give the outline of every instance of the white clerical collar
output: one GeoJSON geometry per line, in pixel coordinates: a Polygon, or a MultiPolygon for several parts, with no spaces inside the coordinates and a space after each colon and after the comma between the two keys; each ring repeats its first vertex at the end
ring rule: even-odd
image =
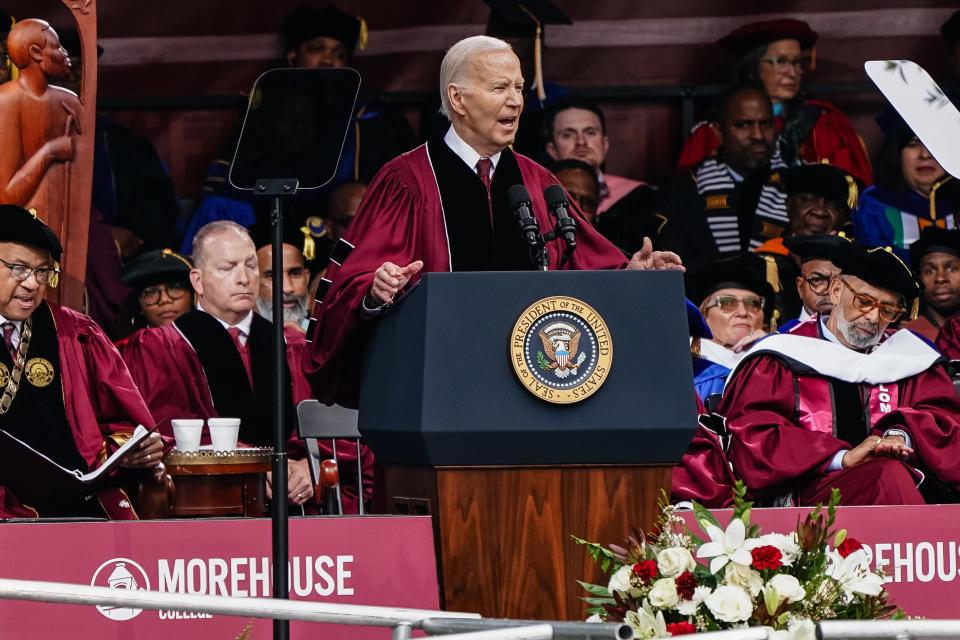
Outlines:
{"type": "MultiPolygon", "coordinates": [[[[13,324],[15,328],[11,338],[14,348],[17,348],[19,345],[23,321],[21,320],[10,320],[1,315],[0,316],[0,325],[9,322],[13,324]]],[[[2,338],[2,332],[0,332],[0,338],[2,338]]],[[[2,340],[0,340],[0,345],[2,345],[2,340]]]]}
{"type": "Polygon", "coordinates": [[[807,311],[805,307],[802,307],[801,311],[797,320],[798,323],[802,323],[812,317],[812,314],[807,311]]]}
{"type": "MultiPolygon", "coordinates": [[[[476,171],[476,167],[479,160],[483,157],[460,137],[455,130],[455,127],[451,124],[444,138],[444,142],[457,156],[463,160],[472,171],[476,171]]],[[[492,165],[490,174],[492,178],[502,152],[499,152],[489,157],[492,165]]]]}
{"type": "MultiPolygon", "coordinates": [[[[213,314],[209,314],[213,317],[226,329],[233,327],[235,327],[239,329],[241,333],[240,339],[243,344],[249,336],[252,324],[253,312],[252,310],[238,323],[233,325],[213,314]]],[[[197,304],[197,309],[206,313],[208,313],[202,307],[200,303],[197,304]]]]}

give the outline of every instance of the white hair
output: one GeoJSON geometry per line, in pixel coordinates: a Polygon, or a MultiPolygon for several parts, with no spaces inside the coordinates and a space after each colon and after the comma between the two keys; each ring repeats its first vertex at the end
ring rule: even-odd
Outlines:
{"type": "Polygon", "coordinates": [[[500,39],[482,35],[477,35],[460,40],[449,49],[442,60],[440,71],[440,93],[441,103],[440,112],[450,120],[451,108],[448,96],[448,86],[453,85],[463,87],[470,72],[470,65],[474,56],[493,51],[512,51],[512,47],[506,42],[500,39]]]}

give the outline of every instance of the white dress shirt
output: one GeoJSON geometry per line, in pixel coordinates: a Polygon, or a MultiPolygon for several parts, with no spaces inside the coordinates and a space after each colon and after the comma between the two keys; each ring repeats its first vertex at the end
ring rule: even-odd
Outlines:
{"type": "MultiPolygon", "coordinates": [[[[471,147],[457,134],[453,125],[451,124],[443,140],[447,145],[457,156],[463,160],[472,171],[476,172],[478,161],[483,157],[475,150],[471,147]]],[[[490,157],[491,163],[490,178],[492,179],[502,152],[498,152],[490,157]]]]}
{"type": "MultiPolygon", "coordinates": [[[[239,343],[243,346],[246,345],[252,325],[253,311],[251,310],[243,320],[236,324],[232,325],[212,314],[209,314],[213,317],[226,329],[233,327],[240,329],[240,334],[238,338],[239,343]]],[[[201,311],[205,311],[199,303],[197,305],[197,309],[201,311]]]]}
{"type": "MultiPolygon", "coordinates": [[[[23,321],[17,320],[9,320],[0,314],[0,327],[5,323],[9,322],[13,324],[15,328],[11,338],[14,349],[18,349],[21,338],[22,325],[23,321]]],[[[0,330],[0,337],[2,337],[2,330],[0,330]]]]}

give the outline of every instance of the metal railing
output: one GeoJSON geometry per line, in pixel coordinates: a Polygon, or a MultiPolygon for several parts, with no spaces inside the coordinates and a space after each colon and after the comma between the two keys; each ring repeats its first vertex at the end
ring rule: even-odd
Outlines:
{"type": "Polygon", "coordinates": [[[913,639],[934,640],[960,638],[960,620],[915,620],[869,621],[836,620],[821,622],[818,626],[818,638],[825,640],[841,639],[862,640],[909,640],[913,639]]]}

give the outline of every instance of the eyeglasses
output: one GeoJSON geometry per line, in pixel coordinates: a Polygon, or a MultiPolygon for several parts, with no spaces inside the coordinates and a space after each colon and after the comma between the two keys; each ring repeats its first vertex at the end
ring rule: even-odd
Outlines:
{"type": "Polygon", "coordinates": [[[191,286],[184,282],[175,283],[151,286],[147,287],[141,291],[138,297],[139,301],[145,306],[155,306],[160,304],[164,293],[173,301],[179,300],[191,290],[191,286]]]}
{"type": "Polygon", "coordinates": [[[18,282],[24,282],[34,274],[37,283],[40,285],[47,285],[55,275],[60,273],[58,268],[43,267],[33,268],[26,265],[10,263],[1,259],[0,260],[10,271],[11,277],[18,282]]]}
{"type": "Polygon", "coordinates": [[[810,56],[802,56],[798,58],[791,59],[784,56],[779,56],[775,58],[761,58],[760,61],[773,65],[774,70],[780,73],[786,73],[788,69],[792,68],[801,74],[806,73],[810,70],[812,60],[810,56]]]}
{"type": "Polygon", "coordinates": [[[829,288],[829,284],[831,279],[829,276],[824,276],[819,274],[815,274],[807,277],[802,277],[812,292],[818,295],[822,295],[826,294],[829,288]]]}
{"type": "Polygon", "coordinates": [[[856,310],[865,315],[877,309],[882,320],[889,323],[895,322],[905,313],[906,309],[901,306],[886,302],[881,302],[869,295],[855,291],[843,278],[836,278],[843,284],[845,288],[851,292],[856,310]]]}
{"type": "Polygon", "coordinates": [[[756,296],[749,296],[742,299],[732,295],[715,296],[712,301],[704,309],[709,309],[713,307],[719,307],[724,313],[731,313],[736,311],[742,302],[745,310],[749,313],[757,313],[763,310],[765,303],[764,298],[756,296]]]}

